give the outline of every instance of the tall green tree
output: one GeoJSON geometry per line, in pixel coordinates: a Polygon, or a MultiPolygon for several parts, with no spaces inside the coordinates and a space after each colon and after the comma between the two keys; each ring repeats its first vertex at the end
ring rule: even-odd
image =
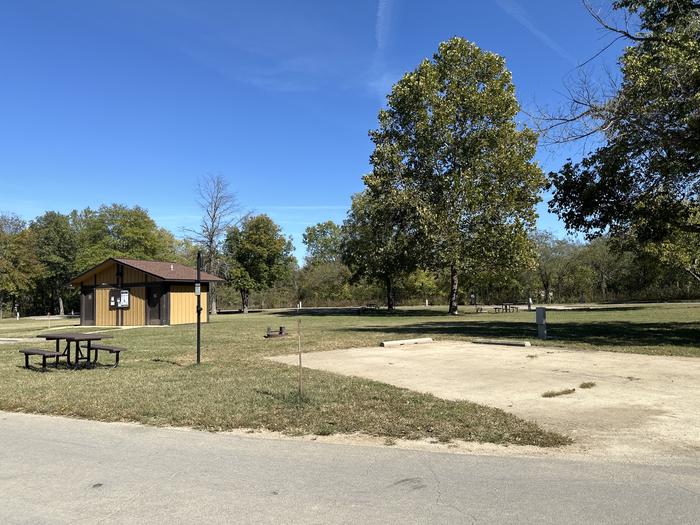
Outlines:
{"type": "Polygon", "coordinates": [[[3,213],[0,216],[0,318],[6,304],[10,304],[10,310],[13,303],[19,304],[20,309],[24,307],[34,286],[36,279],[43,275],[44,269],[37,257],[36,252],[37,245],[31,230],[26,227],[26,223],[16,215],[3,213]]]}
{"type": "Polygon", "coordinates": [[[36,282],[37,293],[41,298],[42,303],[55,313],[57,310],[59,315],[64,315],[64,298],[71,293],[68,282],[76,273],[75,262],[78,245],[76,232],[68,216],[57,212],[49,211],[33,220],[30,225],[37,248],[37,258],[45,270],[36,282]]]}
{"type": "Polygon", "coordinates": [[[303,242],[306,246],[307,252],[306,260],[307,264],[322,263],[333,263],[341,261],[341,250],[342,236],[341,227],[331,220],[307,227],[303,235],[303,242]]]}
{"type": "Polygon", "coordinates": [[[293,247],[291,240],[285,237],[280,228],[268,215],[249,215],[243,219],[240,225],[229,227],[223,246],[223,251],[227,282],[240,291],[242,310],[247,313],[249,305],[250,292],[254,290],[262,290],[288,278],[295,268],[295,261],[292,255],[293,247]]]}
{"type": "Polygon", "coordinates": [[[385,287],[387,308],[392,311],[395,307],[394,287],[397,279],[411,272],[416,266],[417,254],[413,245],[411,232],[416,220],[413,210],[404,199],[406,195],[389,189],[387,193],[373,195],[368,191],[353,195],[351,209],[343,225],[343,239],[342,246],[343,260],[353,273],[354,281],[364,277],[385,287]]]}
{"type": "MultiPolygon", "coordinates": [[[[554,195],[549,207],[564,220],[568,228],[580,230],[592,236],[608,232],[614,236],[622,237],[632,234],[639,243],[667,244],[675,239],[700,236],[700,3],[693,0],[619,0],[613,3],[614,10],[625,14],[625,20],[639,20],[639,27],[618,26],[591,12],[602,25],[629,43],[620,59],[622,80],[618,89],[604,100],[577,97],[573,104],[573,111],[553,120],[555,125],[570,126],[589,118],[594,124],[589,133],[598,131],[604,144],[577,162],[568,161],[558,172],[550,175],[554,195]]],[[[683,268],[700,280],[689,263],[683,268]]],[[[584,93],[595,93],[594,89],[580,89],[584,93]]],[[[687,260],[692,261],[700,256],[697,252],[687,260]]]]}
{"type": "MultiPolygon", "coordinates": [[[[527,232],[535,221],[535,207],[544,179],[538,166],[532,162],[537,142],[537,135],[529,128],[519,128],[515,121],[519,108],[511,76],[502,57],[483,50],[462,38],[455,37],[441,44],[431,60],[425,60],[396,84],[387,98],[387,107],[379,112],[379,128],[369,133],[375,145],[371,160],[374,169],[364,180],[372,196],[398,192],[408,194],[404,201],[417,211],[418,223],[415,230],[419,235],[415,245],[425,256],[425,264],[436,269],[448,268],[450,272],[449,313],[457,314],[458,276],[472,265],[485,262],[482,257],[499,251],[488,248],[504,242],[515,249],[528,249],[527,232]]],[[[492,259],[487,264],[497,265],[500,261],[492,259]]]]}

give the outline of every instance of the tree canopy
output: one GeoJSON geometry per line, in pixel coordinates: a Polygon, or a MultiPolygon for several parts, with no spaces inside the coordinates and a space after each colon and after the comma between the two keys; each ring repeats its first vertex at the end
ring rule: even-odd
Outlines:
{"type": "Polygon", "coordinates": [[[615,236],[633,236],[637,242],[667,244],[678,238],[700,236],[700,2],[689,0],[620,0],[612,4],[614,9],[638,16],[640,26],[635,30],[611,24],[594,14],[604,26],[629,42],[620,60],[622,79],[619,88],[609,99],[601,101],[580,100],[576,102],[579,113],[568,120],[594,115],[604,143],[578,162],[568,162],[556,173],[550,174],[553,197],[549,207],[562,218],[568,228],[583,231],[592,236],[608,232],[615,236]]]}
{"type": "Polygon", "coordinates": [[[107,258],[114,257],[155,260],[170,260],[174,257],[175,238],[168,230],[159,227],[144,208],[138,206],[130,207],[118,204],[102,205],[97,211],[87,208],[81,212],[73,212],[72,216],[77,232],[77,241],[81,248],[76,257],[76,269],[78,273],[98,264],[107,258]]]}
{"type": "Polygon", "coordinates": [[[406,74],[393,88],[387,99],[387,107],[379,112],[379,128],[369,133],[375,145],[371,160],[374,170],[364,178],[370,201],[383,194],[391,207],[391,200],[402,194],[404,204],[412,208],[416,221],[412,229],[416,236],[413,243],[414,251],[423,255],[422,263],[433,268],[449,268],[451,273],[450,313],[457,313],[458,274],[484,262],[499,264],[489,255],[504,251],[495,249],[499,243],[506,243],[512,251],[528,247],[527,231],[533,226],[538,195],[545,182],[540,169],[533,161],[538,137],[531,129],[517,126],[515,119],[519,109],[511,76],[502,57],[482,50],[470,41],[456,37],[441,43],[432,60],[425,60],[413,71],[406,74]]]}
{"type": "Polygon", "coordinates": [[[307,264],[340,262],[341,256],[341,227],[334,222],[329,220],[306,228],[303,234],[303,241],[307,250],[307,264]]]}
{"type": "Polygon", "coordinates": [[[376,194],[366,191],[353,196],[351,208],[343,225],[343,237],[342,246],[343,260],[353,273],[354,280],[364,277],[385,286],[387,307],[391,310],[395,307],[394,286],[397,278],[408,273],[416,267],[417,255],[413,241],[412,229],[416,223],[412,208],[404,200],[406,195],[395,192],[376,194]]]}
{"type": "Polygon", "coordinates": [[[239,225],[229,227],[223,247],[224,263],[226,267],[226,281],[240,291],[243,312],[247,312],[250,291],[267,288],[289,276],[296,264],[292,255],[293,247],[291,241],[283,235],[279,226],[266,214],[246,216],[239,225]]]}
{"type": "Polygon", "coordinates": [[[38,261],[43,267],[43,272],[36,277],[38,290],[43,294],[42,302],[52,311],[52,305],[57,305],[59,314],[64,315],[64,298],[68,292],[68,283],[75,273],[75,262],[78,249],[78,236],[69,216],[57,212],[49,211],[32,221],[30,227],[36,242],[42,248],[37,253],[38,261]]]}

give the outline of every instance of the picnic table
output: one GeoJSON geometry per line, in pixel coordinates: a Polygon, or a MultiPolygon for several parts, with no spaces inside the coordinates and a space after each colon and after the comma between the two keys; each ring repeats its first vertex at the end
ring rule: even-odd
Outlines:
{"type": "Polygon", "coordinates": [[[501,303],[501,306],[495,306],[494,308],[494,312],[497,313],[504,312],[502,313],[513,312],[517,312],[520,308],[513,303],[501,303]]]}
{"type": "Polygon", "coordinates": [[[92,342],[101,340],[105,338],[110,338],[113,336],[92,333],[90,334],[75,332],[56,332],[38,335],[37,337],[42,338],[48,341],[55,341],[56,347],[55,353],[60,355],[55,357],[57,362],[59,357],[66,357],[67,365],[71,367],[71,344],[75,342],[75,358],[74,363],[77,368],[80,361],[85,361],[89,364],[91,360],[92,342]],[[60,350],[60,341],[65,339],[66,345],[62,353],[60,350]],[[86,342],[86,346],[81,348],[81,342],[86,342]],[[86,355],[81,351],[86,349],[86,355]]]}

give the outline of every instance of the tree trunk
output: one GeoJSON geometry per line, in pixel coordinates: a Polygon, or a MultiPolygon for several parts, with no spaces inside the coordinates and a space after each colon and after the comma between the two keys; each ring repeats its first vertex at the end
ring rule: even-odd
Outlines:
{"type": "Polygon", "coordinates": [[[393,284],[391,277],[388,277],[385,279],[386,291],[387,310],[392,311],[396,308],[395,307],[394,293],[393,284]]]}
{"type": "Polygon", "coordinates": [[[58,300],[59,304],[59,314],[60,316],[64,316],[65,315],[63,299],[59,294],[58,300]]]}
{"type": "Polygon", "coordinates": [[[214,294],[211,294],[210,309],[209,314],[212,315],[216,315],[217,313],[217,300],[215,292],[214,294]]]}
{"type": "Polygon", "coordinates": [[[458,315],[458,279],[457,268],[453,265],[450,269],[450,287],[449,304],[449,308],[448,313],[452,315],[458,315]]]}
{"type": "Polygon", "coordinates": [[[248,314],[249,300],[249,290],[247,289],[241,289],[240,291],[242,303],[242,310],[244,314],[248,314]]]}
{"type": "Polygon", "coordinates": [[[607,301],[607,284],[605,275],[601,275],[601,289],[603,302],[607,301]]]}

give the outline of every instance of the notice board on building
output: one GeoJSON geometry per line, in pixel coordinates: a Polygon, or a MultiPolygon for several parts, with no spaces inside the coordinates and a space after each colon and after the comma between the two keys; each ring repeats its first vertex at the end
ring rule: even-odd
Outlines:
{"type": "Polygon", "coordinates": [[[129,290],[124,290],[112,289],[109,293],[109,309],[128,309],[130,304],[130,294],[129,290]]]}

